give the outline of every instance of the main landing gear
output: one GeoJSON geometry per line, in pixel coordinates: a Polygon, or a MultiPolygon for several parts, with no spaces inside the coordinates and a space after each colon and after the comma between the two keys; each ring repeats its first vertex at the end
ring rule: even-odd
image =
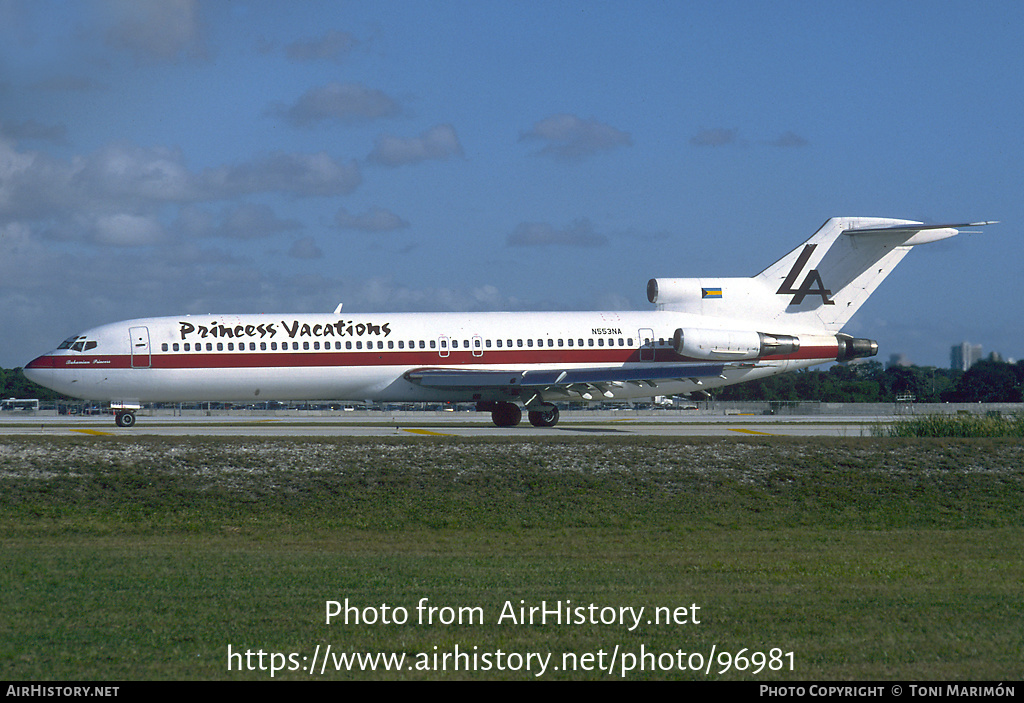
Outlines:
{"type": "Polygon", "coordinates": [[[540,410],[530,410],[528,413],[529,420],[532,425],[536,427],[554,427],[557,423],[559,419],[559,410],[554,404],[544,403],[540,410]]]}
{"type": "Polygon", "coordinates": [[[491,410],[492,422],[498,427],[512,427],[518,425],[521,420],[522,412],[518,405],[508,402],[497,402],[491,410]]]}
{"type": "Polygon", "coordinates": [[[119,411],[115,413],[115,422],[117,426],[128,428],[135,426],[136,419],[134,411],[119,411]]]}
{"type": "MultiPolygon", "coordinates": [[[[518,425],[522,418],[522,411],[517,404],[509,402],[495,402],[497,403],[479,404],[477,409],[483,411],[490,410],[493,423],[499,427],[512,427],[518,425]]],[[[559,419],[559,410],[554,404],[544,403],[533,410],[528,410],[528,417],[531,424],[536,427],[554,427],[559,419]]]]}

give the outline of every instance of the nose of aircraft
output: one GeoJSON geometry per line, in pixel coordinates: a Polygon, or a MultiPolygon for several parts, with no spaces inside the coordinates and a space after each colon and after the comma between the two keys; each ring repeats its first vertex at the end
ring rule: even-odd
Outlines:
{"type": "Polygon", "coordinates": [[[53,357],[48,354],[38,357],[27,364],[23,370],[25,376],[34,383],[46,386],[53,368],[53,357]]]}

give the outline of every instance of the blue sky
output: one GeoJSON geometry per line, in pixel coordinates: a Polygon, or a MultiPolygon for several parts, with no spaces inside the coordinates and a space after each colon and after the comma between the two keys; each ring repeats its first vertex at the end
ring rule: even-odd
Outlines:
{"type": "Polygon", "coordinates": [[[882,216],[941,222],[995,219],[1002,224],[914,250],[846,327],[851,333],[880,340],[880,361],[900,352],[916,363],[948,366],[950,346],[965,340],[1012,357],[1023,358],[1024,182],[1024,4],[1017,2],[257,2],[0,0],[0,367],[21,366],[73,334],[102,323],[135,317],[216,312],[329,312],[344,301],[346,311],[645,309],[648,277],[750,276],[794,248],[831,216],[882,216]]]}

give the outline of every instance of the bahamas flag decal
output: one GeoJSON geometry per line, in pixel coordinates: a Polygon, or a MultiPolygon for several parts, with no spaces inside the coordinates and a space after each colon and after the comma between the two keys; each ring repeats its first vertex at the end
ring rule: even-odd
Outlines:
{"type": "Polygon", "coordinates": [[[702,288],[702,299],[715,298],[722,298],[722,288],[702,288]]]}

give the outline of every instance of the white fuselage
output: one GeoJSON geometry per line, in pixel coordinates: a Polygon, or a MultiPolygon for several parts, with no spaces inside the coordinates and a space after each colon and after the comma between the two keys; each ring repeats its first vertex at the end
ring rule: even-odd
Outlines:
{"type": "Polygon", "coordinates": [[[380,402],[474,402],[500,427],[517,425],[523,405],[535,426],[552,427],[558,420],[556,401],[625,399],[693,393],[836,360],[841,361],[877,355],[878,342],[842,334],[842,327],[912,247],[957,235],[957,227],[993,224],[989,222],[934,225],[888,218],[836,217],[828,219],[810,238],[758,274],[748,278],[658,278],[648,281],[647,297],[659,309],[638,312],[400,313],[313,315],[206,315],[137,319],[94,328],[27,364],[25,374],[31,380],[70,396],[111,402],[123,427],[135,423],[132,411],[147,402],[302,400],[346,400],[380,402]]]}
{"type": "MultiPolygon", "coordinates": [[[[678,354],[671,342],[676,329],[683,327],[734,329],[739,323],[675,311],[629,312],[491,313],[423,313],[251,315],[202,315],[138,319],[101,326],[67,340],[61,347],[32,361],[24,370],[29,379],[68,395],[92,400],[141,403],[198,401],[331,400],[410,402],[517,400],[492,388],[448,389],[424,387],[405,377],[410,370],[439,368],[520,371],[546,369],[628,367],[642,364],[696,361],[678,354]]],[[[797,352],[757,359],[757,363],[729,365],[719,377],[664,381],[655,390],[644,384],[622,383],[606,389],[601,399],[622,399],[688,393],[836,360],[836,336],[799,330],[801,345],[797,352]]],[[[569,389],[545,392],[545,400],[579,400],[581,395],[569,389]]]]}

